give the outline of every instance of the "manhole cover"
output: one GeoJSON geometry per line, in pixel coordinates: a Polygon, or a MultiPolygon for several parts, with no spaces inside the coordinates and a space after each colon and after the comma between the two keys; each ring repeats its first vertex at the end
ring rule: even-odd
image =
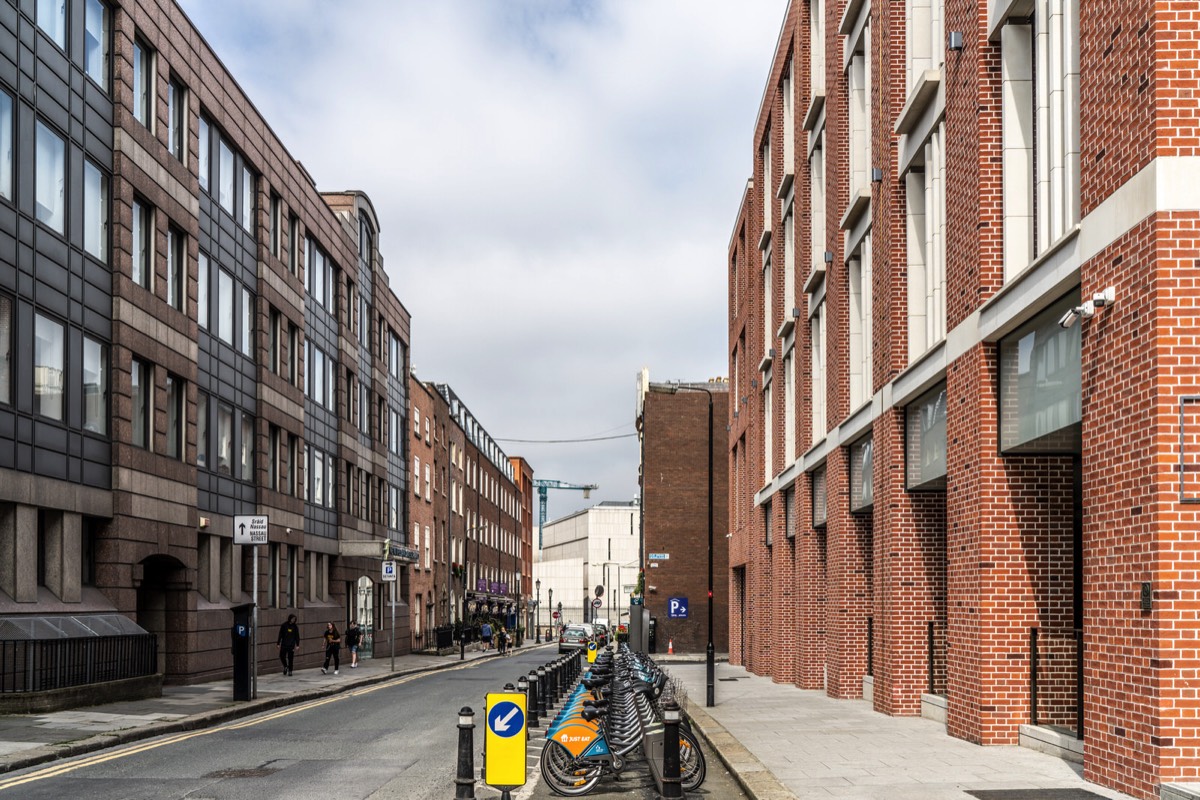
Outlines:
{"type": "Polygon", "coordinates": [[[1050,789],[1043,788],[1039,789],[972,790],[966,790],[968,794],[980,800],[1108,800],[1102,796],[1084,789],[1072,788],[1050,789]]]}
{"type": "Polygon", "coordinates": [[[269,768],[251,768],[247,769],[232,769],[222,770],[210,773],[204,776],[205,778],[228,779],[260,778],[269,776],[279,771],[279,769],[269,768]]]}

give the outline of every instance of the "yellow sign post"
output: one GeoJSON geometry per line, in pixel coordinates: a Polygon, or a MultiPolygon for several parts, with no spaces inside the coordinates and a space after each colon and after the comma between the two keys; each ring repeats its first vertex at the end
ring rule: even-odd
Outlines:
{"type": "Polygon", "coordinates": [[[526,784],[526,727],[527,695],[520,692],[504,692],[486,694],[486,719],[484,783],[505,792],[526,784]]]}
{"type": "Polygon", "coordinates": [[[594,663],[598,654],[598,644],[594,641],[588,642],[588,648],[587,659],[589,664],[594,663]]]}

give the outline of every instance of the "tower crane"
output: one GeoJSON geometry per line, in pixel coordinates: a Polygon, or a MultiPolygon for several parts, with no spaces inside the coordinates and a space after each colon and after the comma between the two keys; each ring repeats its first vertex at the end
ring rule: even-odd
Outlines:
{"type": "Polygon", "coordinates": [[[598,488],[596,484],[578,485],[552,479],[539,479],[535,478],[532,485],[537,489],[539,497],[539,522],[538,551],[542,549],[543,542],[542,537],[542,529],[546,515],[548,489],[582,490],[584,499],[588,499],[591,491],[598,488]]]}

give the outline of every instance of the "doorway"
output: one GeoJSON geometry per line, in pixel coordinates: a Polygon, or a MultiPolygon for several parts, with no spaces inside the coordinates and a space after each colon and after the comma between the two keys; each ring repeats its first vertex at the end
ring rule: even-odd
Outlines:
{"type": "Polygon", "coordinates": [[[137,624],[157,637],[158,672],[164,675],[164,683],[182,683],[189,670],[186,642],[188,628],[186,571],[182,563],[169,556],[155,555],[141,562],[142,576],[137,588],[137,624]]]}

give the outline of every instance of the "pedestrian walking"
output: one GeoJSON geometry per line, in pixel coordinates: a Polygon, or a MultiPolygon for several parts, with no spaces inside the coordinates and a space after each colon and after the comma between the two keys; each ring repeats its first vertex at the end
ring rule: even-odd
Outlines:
{"type": "Polygon", "coordinates": [[[280,660],[283,666],[283,675],[288,676],[293,674],[294,660],[294,655],[300,644],[300,633],[296,615],[292,614],[287,619],[280,627],[277,642],[280,660]]]}
{"type": "Polygon", "coordinates": [[[492,650],[492,645],[493,629],[489,622],[485,621],[481,628],[481,637],[485,650],[492,650]]]}
{"type": "Polygon", "coordinates": [[[341,636],[333,622],[329,622],[323,636],[325,647],[325,657],[323,666],[321,669],[322,674],[326,674],[332,658],[335,676],[339,674],[340,660],[341,636]]]}
{"type": "Polygon", "coordinates": [[[496,636],[496,638],[498,653],[502,656],[506,654],[506,650],[508,638],[507,632],[505,626],[500,626],[496,636]]]}
{"type": "Polygon", "coordinates": [[[358,625],[357,621],[353,620],[349,625],[348,629],[345,635],[345,643],[349,651],[351,659],[350,668],[357,668],[358,664],[358,652],[362,637],[362,630],[358,625]]]}

